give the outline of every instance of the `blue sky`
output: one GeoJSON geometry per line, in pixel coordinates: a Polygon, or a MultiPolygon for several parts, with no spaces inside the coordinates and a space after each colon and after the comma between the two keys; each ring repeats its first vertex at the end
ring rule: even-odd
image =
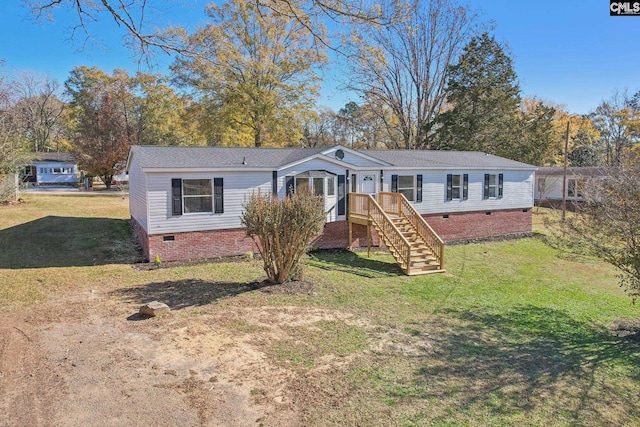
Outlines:
{"type": "MultiPolygon", "coordinates": [[[[471,0],[467,4],[479,11],[482,21],[493,21],[493,33],[498,41],[508,46],[520,82],[523,96],[534,96],[559,104],[563,104],[573,113],[585,114],[593,110],[599,102],[610,97],[614,91],[628,89],[632,94],[640,89],[640,16],[609,17],[609,1],[603,0],[544,0],[530,1],[496,0],[487,1],[471,0]]],[[[32,71],[47,74],[63,82],[72,68],[79,65],[96,66],[109,72],[116,68],[149,71],[144,65],[139,65],[123,44],[123,32],[109,19],[90,26],[91,33],[97,40],[85,42],[84,35],[79,31],[71,41],[72,14],[57,13],[54,22],[34,23],[21,0],[4,0],[0,6],[0,59],[5,61],[4,72],[32,71]]],[[[203,5],[208,2],[197,0],[182,0],[173,2],[154,1],[158,14],[174,24],[193,27],[204,21],[203,5]]],[[[348,99],[359,100],[343,91],[332,77],[340,74],[340,70],[336,68],[324,73],[325,80],[320,103],[338,110],[348,99]]],[[[159,66],[154,71],[164,72],[171,59],[159,53],[159,66]]]]}

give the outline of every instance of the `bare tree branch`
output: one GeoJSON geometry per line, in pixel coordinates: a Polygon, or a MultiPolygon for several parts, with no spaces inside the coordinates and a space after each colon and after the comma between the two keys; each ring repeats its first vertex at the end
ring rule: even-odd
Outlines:
{"type": "Polygon", "coordinates": [[[452,0],[434,0],[427,3],[419,1],[390,0],[386,7],[395,11],[392,15],[396,17],[389,25],[358,25],[352,34],[350,50],[351,81],[348,87],[393,114],[393,121],[389,128],[402,136],[402,140],[395,143],[393,148],[419,149],[428,147],[432,123],[444,103],[448,69],[474,31],[475,15],[452,0]]]}

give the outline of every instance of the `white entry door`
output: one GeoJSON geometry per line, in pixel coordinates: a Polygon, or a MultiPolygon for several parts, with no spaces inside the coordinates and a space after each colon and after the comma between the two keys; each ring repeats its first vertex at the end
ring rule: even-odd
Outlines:
{"type": "Polygon", "coordinates": [[[371,194],[376,195],[376,173],[364,173],[362,175],[361,188],[361,192],[367,194],[371,194]]]}

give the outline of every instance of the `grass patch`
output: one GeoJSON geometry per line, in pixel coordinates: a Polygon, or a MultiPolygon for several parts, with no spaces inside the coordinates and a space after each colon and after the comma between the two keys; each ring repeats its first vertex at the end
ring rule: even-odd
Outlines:
{"type": "Polygon", "coordinates": [[[365,347],[367,340],[367,336],[361,328],[338,321],[320,321],[307,326],[287,327],[283,328],[287,336],[268,347],[267,353],[280,362],[295,368],[306,367],[312,367],[318,359],[329,356],[345,357],[365,347]]]}
{"type": "MultiPolygon", "coordinates": [[[[446,247],[446,274],[409,277],[402,275],[390,255],[383,253],[319,252],[309,255],[305,279],[314,285],[309,294],[267,292],[258,285],[264,276],[260,262],[220,263],[142,271],[131,268],[138,256],[130,241],[127,222],[129,203],[118,197],[90,197],[28,196],[26,205],[0,207],[0,304],[29,304],[59,291],[82,292],[95,287],[105,288],[111,298],[133,304],[155,299],[166,301],[189,320],[213,315],[222,320],[227,309],[236,316],[215,325],[227,335],[252,343],[278,366],[295,371],[287,390],[295,399],[301,425],[328,425],[409,426],[442,425],[564,426],[640,425],[640,411],[636,405],[640,391],[640,341],[637,327],[638,309],[618,286],[615,269],[594,259],[568,257],[547,245],[541,237],[446,247]],[[288,325],[274,321],[261,327],[241,316],[253,308],[286,313],[338,313],[342,315],[288,325]],[[611,326],[629,324],[622,334],[611,326]]],[[[543,232],[542,214],[534,215],[536,232],[543,232]]],[[[256,389],[250,394],[259,402],[268,390],[256,389]]]]}

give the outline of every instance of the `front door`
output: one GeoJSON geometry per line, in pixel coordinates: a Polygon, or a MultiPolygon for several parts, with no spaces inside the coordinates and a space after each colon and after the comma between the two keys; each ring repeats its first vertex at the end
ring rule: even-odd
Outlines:
{"type": "Polygon", "coordinates": [[[376,173],[362,173],[361,190],[362,193],[376,195],[376,173]]]}

